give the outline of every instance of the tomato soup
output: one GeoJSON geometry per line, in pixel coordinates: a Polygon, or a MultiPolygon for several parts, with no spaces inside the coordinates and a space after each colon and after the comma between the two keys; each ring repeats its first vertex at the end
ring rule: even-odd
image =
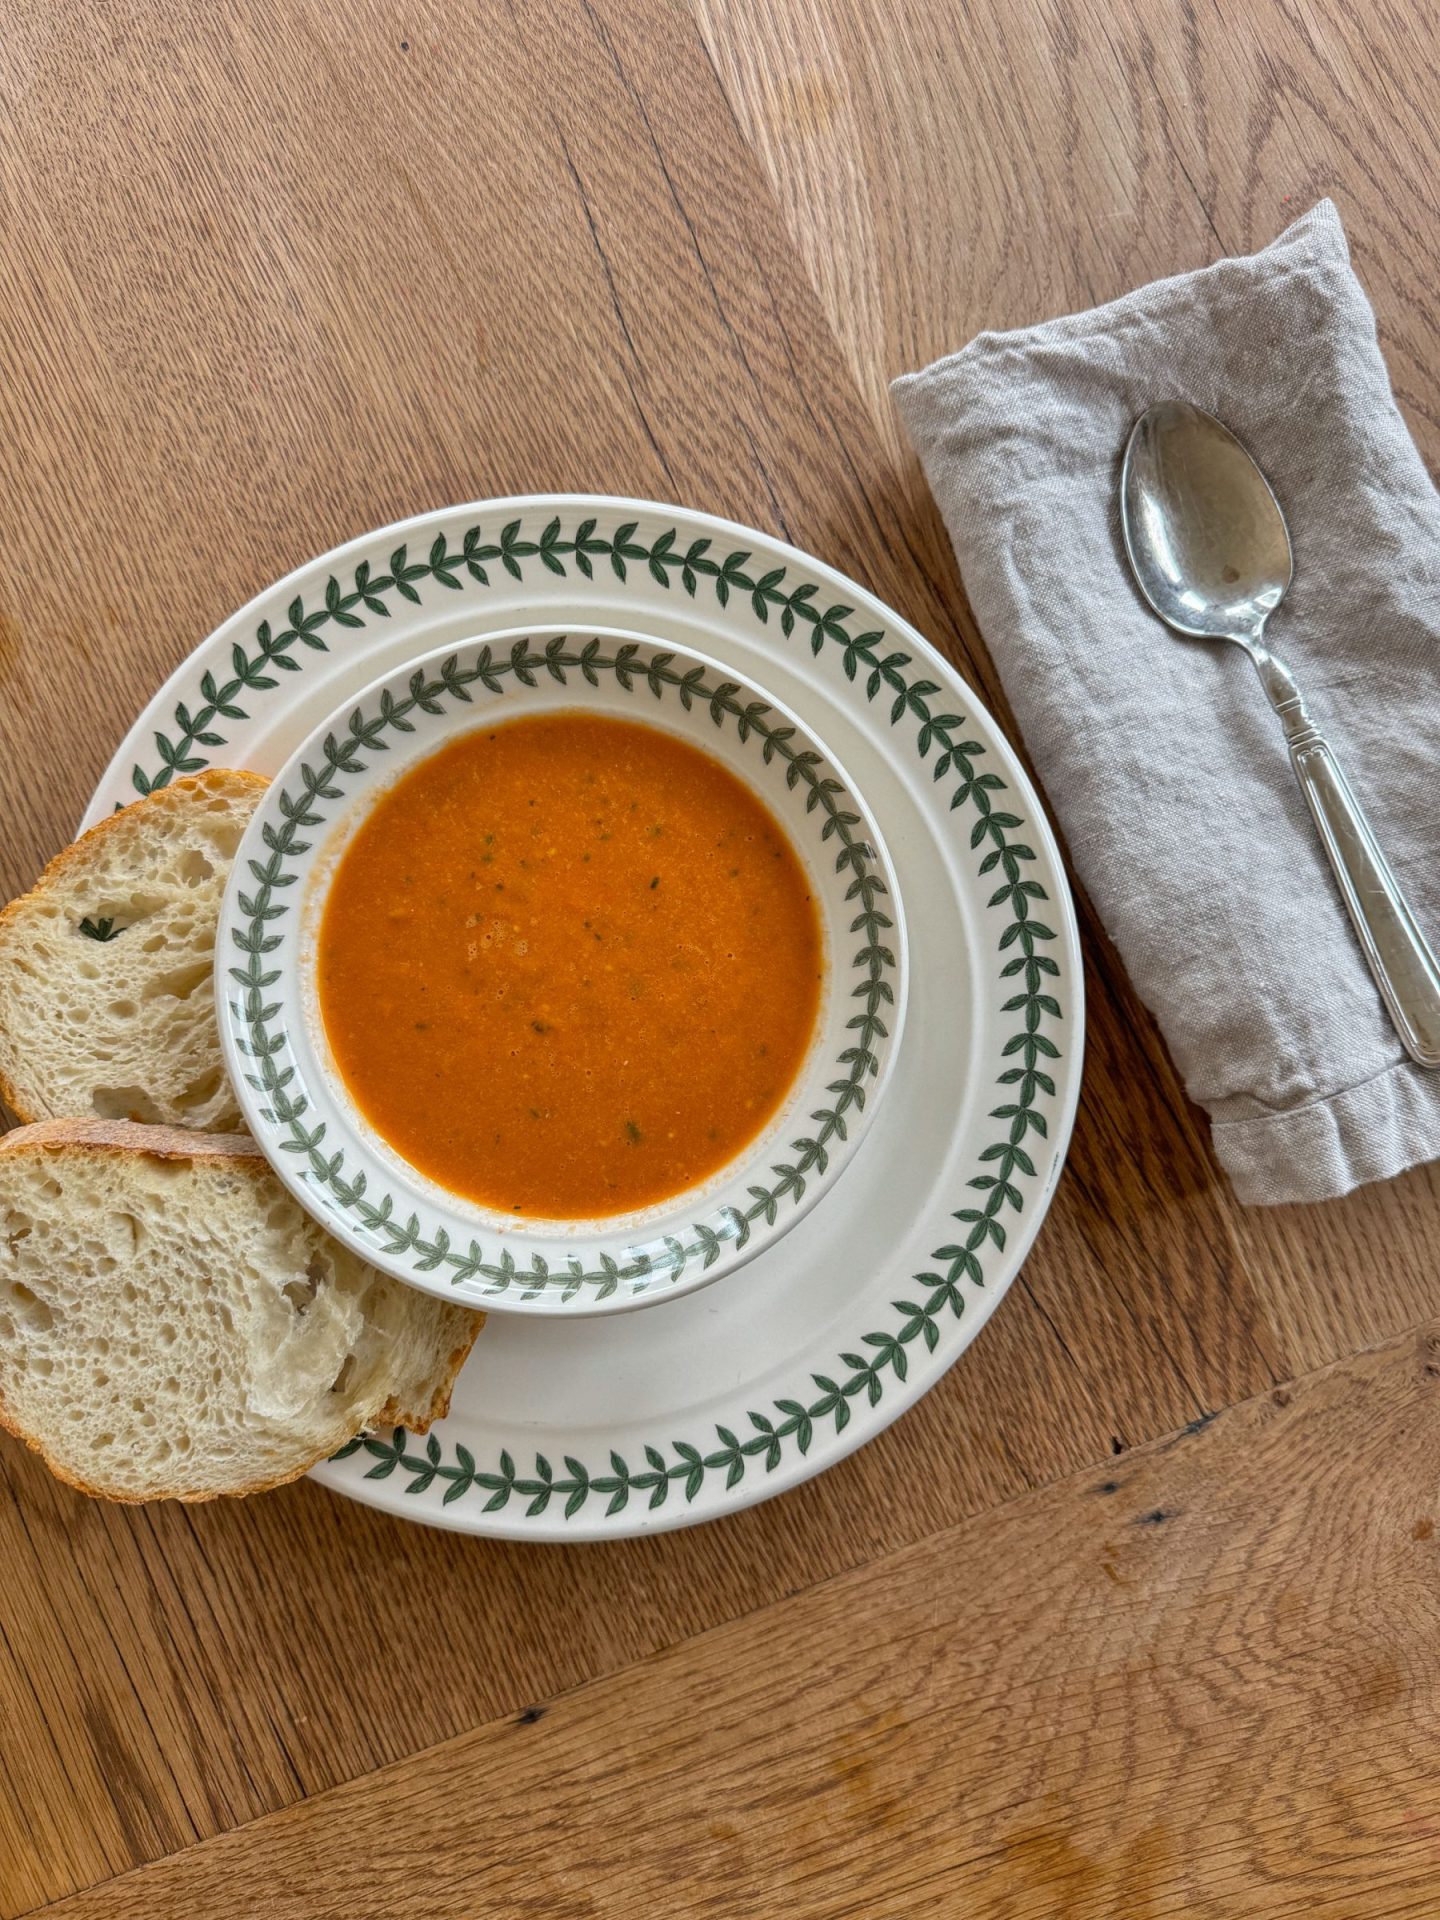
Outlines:
{"type": "Polygon", "coordinates": [[[638,1210],[706,1180],[763,1130],[790,1089],[813,1038],[822,987],[823,939],[806,871],[774,817],[731,771],[686,741],[640,723],[563,710],[468,733],[420,763],[380,796],[337,864],[321,918],[317,958],[320,1006],[331,1051],[350,1093],[376,1132],[417,1169],[450,1190],[516,1216],[581,1219],[638,1210]]]}

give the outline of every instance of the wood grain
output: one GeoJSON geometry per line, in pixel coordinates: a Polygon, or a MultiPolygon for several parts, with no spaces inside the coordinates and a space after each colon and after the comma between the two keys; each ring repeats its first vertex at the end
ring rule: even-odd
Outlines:
{"type": "MultiPolygon", "coordinates": [[[[1434,157],[1434,111],[1407,30],[1434,56],[1436,21],[1378,8],[1363,30],[1331,10],[1036,5],[722,0],[486,0],[214,7],[124,0],[108,9],[0,7],[0,363],[0,884],[18,887],[67,836],[114,744],[163,675],[238,602],[319,549],[387,519],[452,501],[529,488],[598,488],[680,500],[766,526],[856,574],[940,644],[1004,717],[1004,700],[967,613],[940,525],[895,437],[885,381],[985,324],[1017,323],[1265,238],[1321,188],[1342,200],[1410,418],[1433,452],[1436,231],[1420,200],[1434,157]]],[[[1067,1177],[1020,1282],[963,1365],[903,1421],[819,1483],[697,1534],[564,1552],[429,1535],[299,1486],[243,1506],[115,1512],[80,1501],[12,1446],[0,1447],[0,1917],[95,1887],[84,1911],[164,1912],[172,1875],[232,1873],[234,1901],[304,1903],[303,1848],[391,1832],[381,1899],[407,1830],[450,1911],[706,1910],[732,1885],[757,1902],[793,1825],[814,1911],[866,1911],[872,1827],[885,1862],[875,1901],[928,1900],[917,1809],[971,1807],[970,1854],[934,1853],[933,1871],[1020,1917],[1052,1913],[1073,1830],[1093,1905],[1151,1842],[1088,1796],[1072,1755],[1127,1753],[1142,1810],[1177,1786],[1176,1745],[1135,1745],[1142,1655],[1197,1725],[1203,1684],[1183,1655],[1201,1561],[1177,1585],[1128,1523],[1113,1536],[1123,1666],[1108,1665],[1100,1612],[1074,1596],[1094,1576],[1087,1482],[1026,1496],[1434,1314],[1437,1181],[1426,1172],[1330,1207],[1259,1217],[1234,1207],[1161,1045],[1093,918],[1086,919],[1089,1062],[1067,1177]],[[946,1652],[969,1605],[979,1625],[960,1645],[1006,1654],[987,1580],[1033,1623],[1011,1676],[1023,1711],[1005,1724],[983,1671],[946,1652]],[[610,1807],[633,1769],[653,1850],[604,1836],[559,1765],[610,1807]],[[877,1721],[935,1670],[960,1739],[877,1721]],[[840,1742],[803,1808],[773,1781],[772,1761],[827,1738],[840,1742]],[[762,1648],[769,1708],[707,1665],[714,1646],[762,1648]],[[1094,1637],[1067,1668],[1042,1634],[1042,1595],[1094,1637]],[[517,1788],[513,1854],[478,1813],[486,1795],[517,1788]],[[1006,1831],[999,1782],[1040,1837],[996,1851],[980,1832],[1006,1831]],[[590,1704],[512,1731],[512,1716],[563,1694],[590,1704]],[[546,1864],[555,1808],[585,1837],[546,1864]],[[807,1695],[842,1643],[856,1674],[807,1695]],[[117,1889],[114,1876],[171,1854],[182,1862],[117,1889]],[[430,1782],[459,1794],[437,1819],[430,1782]]],[[[1224,1590],[1272,1721],[1293,1643],[1265,1609],[1269,1561],[1256,1545],[1224,1590]]],[[[1350,1804],[1303,1787],[1314,1857],[1279,1813],[1271,1883],[1293,1901],[1351,1845],[1350,1804]]],[[[1188,1812],[1128,1913],[1286,1911],[1185,1902],[1209,1844],[1188,1812]]],[[[1295,1488],[1353,1515],[1376,1470],[1366,1441],[1347,1463],[1291,1452],[1295,1488]]],[[[1399,1809],[1409,1721],[1379,1717],[1374,1821],[1399,1809]]],[[[1332,1597],[1362,1538],[1338,1518],[1293,1583],[1332,1597]]],[[[1262,1476],[1215,1499],[1235,1540],[1259,1540],[1273,1501],[1262,1476]]],[[[1276,1747],[1223,1745],[1236,1803],[1267,1788],[1276,1747]]],[[[1364,1566],[1380,1616],[1411,1605],[1407,1558],[1364,1566]]],[[[1373,1407],[1366,1362],[1315,1391],[1373,1407]]],[[[1261,1444],[1264,1400],[1233,1427],[1261,1444]]]]}
{"type": "Polygon", "coordinates": [[[1431,1911],[1440,1865],[1440,1788],[1431,1759],[1439,1677],[1440,1329],[1431,1328],[1060,1484],[528,1713],[476,1730],[405,1763],[52,1909],[54,1920],[242,1920],[259,1885],[273,1920],[624,1916],[683,1910],[695,1914],[901,1920],[917,1912],[1076,1920],[1260,1920],[1260,1916],[1394,1916],[1431,1911]]]}
{"type": "Polygon", "coordinates": [[[887,382],[961,346],[979,330],[1011,328],[1114,298],[1145,281],[1259,247],[1321,195],[1334,196],[1348,224],[1357,267],[1372,294],[1397,394],[1429,462],[1439,461],[1440,255],[1432,184],[1440,146],[1432,57],[1440,19],[1433,1],[1382,0],[1357,11],[1334,0],[1177,6],[1170,0],[920,0],[900,10],[878,0],[695,0],[695,10],[733,109],[767,170],[808,273],[888,445],[908,466],[887,382]]]}

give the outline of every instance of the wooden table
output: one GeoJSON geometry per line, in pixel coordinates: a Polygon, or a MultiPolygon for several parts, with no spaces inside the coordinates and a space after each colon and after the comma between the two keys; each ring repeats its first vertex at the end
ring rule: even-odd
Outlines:
{"type": "MultiPolygon", "coordinates": [[[[1324,1208],[1248,1213],[1235,1206],[1152,1026],[1084,905],[1090,1060],[1067,1176],[1026,1270],[979,1343],[917,1410],[821,1482],[708,1529],[600,1549],[499,1546],[406,1527],[302,1485],[249,1504],[114,1510],[71,1496],[14,1445],[0,1445],[0,1914],[114,1920],[631,1915],[1149,1917],[1433,1914],[1440,1905],[1440,1536],[1439,1183],[1426,1171],[1324,1208]]],[[[1434,4],[1240,0],[693,0],[379,0],[11,5],[1,36],[0,465],[0,878],[16,888],[65,840],[116,740],[164,673],[251,591],[337,539],[427,506],[512,490],[582,488],[675,498],[776,530],[862,578],[936,640],[1004,713],[885,383],[986,326],[1023,323],[1265,241],[1324,192],[1341,203],[1404,411],[1432,464],[1440,454],[1440,243],[1434,4]]]]}

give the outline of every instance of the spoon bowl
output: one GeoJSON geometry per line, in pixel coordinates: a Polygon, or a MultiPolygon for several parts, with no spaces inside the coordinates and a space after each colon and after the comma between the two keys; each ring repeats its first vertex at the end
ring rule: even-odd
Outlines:
{"type": "Polygon", "coordinates": [[[1293,575],[1292,550],[1283,514],[1269,483],[1242,443],[1214,416],[1186,402],[1170,401],[1152,407],[1136,421],[1125,450],[1121,494],[1122,527],[1127,553],[1140,590],[1158,616],[1175,630],[1190,637],[1232,639],[1259,634],[1287,591],[1293,575]]]}

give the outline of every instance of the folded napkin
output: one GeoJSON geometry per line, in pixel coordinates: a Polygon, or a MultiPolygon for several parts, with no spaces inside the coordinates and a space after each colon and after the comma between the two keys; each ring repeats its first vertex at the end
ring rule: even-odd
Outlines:
{"type": "Polygon", "coordinates": [[[980,335],[959,353],[895,384],[894,394],[952,536],[967,593],[1069,846],[1075,868],[1164,1035],[1192,1096],[1210,1112],[1215,1150],[1243,1202],[1323,1199],[1440,1155],[1440,1073],[1415,1068],[1403,1054],[1369,974],[1291,770],[1279,725],[1246,658],[1235,648],[1173,638],[1144,607],[1130,579],[1120,536],[1116,486],[1131,422],[1152,401],[1183,397],[1219,415],[1248,445],[1270,477],[1292,530],[1296,580],[1266,637],[1294,670],[1314,720],[1330,738],[1423,928],[1440,944],[1440,502],[1395,405],[1367,300],[1351,269],[1339,215],[1324,201],[1262,252],[1149,286],[1110,305],[1019,332],[980,335]]]}

